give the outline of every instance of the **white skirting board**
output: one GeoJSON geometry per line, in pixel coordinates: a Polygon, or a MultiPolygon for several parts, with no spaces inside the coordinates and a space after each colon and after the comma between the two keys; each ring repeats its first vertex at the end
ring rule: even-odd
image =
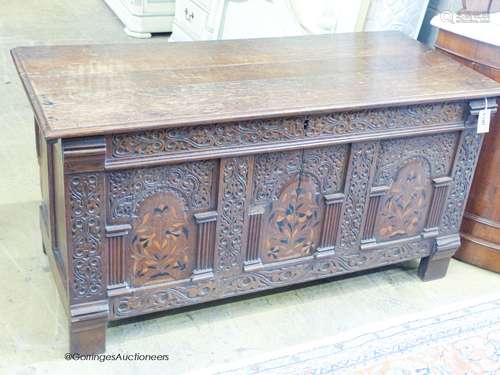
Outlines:
{"type": "Polygon", "coordinates": [[[152,33],[171,32],[175,13],[175,0],[104,0],[105,2],[117,16],[125,26],[124,30],[127,35],[138,38],[150,38],[152,33]]]}

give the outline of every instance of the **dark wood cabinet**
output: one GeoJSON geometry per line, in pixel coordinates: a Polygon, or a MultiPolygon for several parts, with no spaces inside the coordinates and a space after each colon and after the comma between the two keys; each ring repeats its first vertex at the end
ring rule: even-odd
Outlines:
{"type": "MultiPolygon", "coordinates": [[[[464,261],[500,273],[500,116],[497,114],[492,121],[490,132],[486,135],[472,186],[461,229],[461,236],[462,244],[455,256],[457,258],[464,261]]],[[[440,30],[436,44],[436,48],[440,49],[461,63],[495,80],[500,83],[500,47],[445,30],[440,30]]]]}
{"type": "Polygon", "coordinates": [[[419,274],[425,281],[443,277],[460,242],[458,231],[483,137],[476,132],[477,117],[484,104],[494,112],[500,85],[443,55],[395,32],[159,45],[40,47],[14,49],[13,57],[35,112],[43,200],[40,212],[43,242],[70,319],[71,352],[103,352],[106,323],[110,321],[294,284],[422,257],[419,274]]]}

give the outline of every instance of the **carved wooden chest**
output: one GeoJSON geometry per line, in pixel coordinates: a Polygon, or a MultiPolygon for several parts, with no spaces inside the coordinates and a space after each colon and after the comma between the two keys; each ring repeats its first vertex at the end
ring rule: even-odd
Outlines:
{"type": "Polygon", "coordinates": [[[424,281],[444,276],[450,258],[459,245],[458,231],[482,139],[476,132],[479,111],[488,108],[495,112],[500,85],[436,51],[431,51],[399,33],[387,32],[216,42],[15,48],[12,55],[33,108],[43,196],[39,214],[44,245],[69,316],[71,352],[103,352],[107,321],[240,295],[385,265],[422,257],[419,272],[424,281]]]}

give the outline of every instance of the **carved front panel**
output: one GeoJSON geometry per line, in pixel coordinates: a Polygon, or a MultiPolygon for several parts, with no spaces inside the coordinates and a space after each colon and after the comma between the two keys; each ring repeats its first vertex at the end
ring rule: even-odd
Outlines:
{"type": "Polygon", "coordinates": [[[255,211],[252,215],[251,228],[249,235],[249,241],[259,240],[258,244],[248,242],[248,247],[253,252],[255,247],[259,248],[259,257],[263,264],[312,255],[319,247],[335,238],[336,228],[330,227],[338,225],[336,209],[327,210],[325,201],[331,202],[331,194],[344,189],[345,168],[349,148],[346,144],[309,150],[274,153],[255,156],[255,167],[253,183],[253,206],[255,211]]]}
{"type": "Polygon", "coordinates": [[[458,133],[446,133],[435,135],[407,138],[385,141],[381,142],[381,151],[377,165],[374,186],[390,186],[395,179],[400,168],[409,160],[420,160],[424,163],[428,164],[432,177],[444,176],[449,174],[458,141],[458,133]]]}
{"type": "Polygon", "coordinates": [[[121,168],[132,158],[144,158],[134,168],[155,158],[154,163],[167,163],[162,167],[141,168],[109,173],[110,201],[108,215],[115,225],[132,224],[127,239],[129,280],[136,288],[134,294],[113,297],[114,317],[123,317],[261,290],[430,255],[446,199],[448,188],[463,191],[450,183],[453,173],[460,173],[461,164],[453,165],[457,150],[474,147],[473,140],[461,139],[456,127],[443,127],[448,133],[414,136],[409,133],[403,138],[384,137],[373,140],[369,137],[352,143],[313,148],[312,142],[298,149],[295,142],[316,138],[325,144],[338,136],[453,123],[463,120],[463,105],[456,103],[369,110],[289,119],[209,125],[190,128],[161,130],[113,137],[112,159],[113,168],[121,168]],[[228,156],[229,152],[219,155],[217,149],[241,148],[266,143],[271,145],[289,141],[289,151],[260,152],[257,146],[249,152],[228,156]],[[213,160],[174,164],[178,159],[167,159],[164,155],[182,152],[180,158],[197,151],[213,160]]]}
{"type": "MultiPolygon", "coordinates": [[[[377,215],[369,215],[366,220],[373,220],[373,235],[375,240],[380,242],[415,236],[421,233],[425,228],[433,194],[433,178],[447,176],[450,172],[458,141],[458,133],[446,133],[437,135],[385,141],[381,142],[381,148],[376,170],[374,182],[375,189],[382,189],[386,192],[370,199],[379,199],[377,215]]],[[[369,222],[364,228],[370,228],[369,222]]]]}
{"type": "Polygon", "coordinates": [[[219,163],[215,160],[186,163],[177,165],[135,169],[113,172],[108,175],[109,193],[109,214],[111,222],[130,224],[132,229],[122,242],[123,251],[127,256],[127,281],[134,286],[138,286],[189,279],[195,271],[197,259],[201,256],[207,258],[205,263],[211,264],[210,254],[213,244],[200,243],[199,236],[214,238],[213,225],[206,226],[202,219],[199,224],[195,218],[196,214],[202,218],[216,206],[216,189],[219,163]]]}

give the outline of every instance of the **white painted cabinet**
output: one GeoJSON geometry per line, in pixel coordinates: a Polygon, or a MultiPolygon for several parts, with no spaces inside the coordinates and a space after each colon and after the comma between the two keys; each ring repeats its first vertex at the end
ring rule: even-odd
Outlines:
{"type": "Polygon", "coordinates": [[[105,0],[106,3],[120,19],[125,26],[124,30],[128,35],[139,38],[147,38],[151,37],[151,33],[168,32],[172,31],[172,27],[175,13],[175,0],[105,0]]]}
{"type": "Polygon", "coordinates": [[[415,38],[418,34],[427,5],[429,0],[262,0],[176,0],[176,14],[171,41],[180,41],[226,39],[289,36],[293,35],[350,32],[354,31],[398,29],[415,38]]]}

